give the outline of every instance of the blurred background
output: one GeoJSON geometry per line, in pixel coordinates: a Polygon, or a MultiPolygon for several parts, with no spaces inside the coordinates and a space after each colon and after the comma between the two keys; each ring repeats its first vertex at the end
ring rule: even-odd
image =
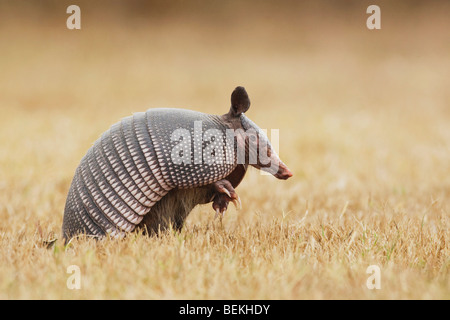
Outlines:
{"type": "Polygon", "coordinates": [[[450,189],[450,89],[449,1],[119,1],[1,1],[0,5],[0,176],[1,212],[8,217],[20,215],[51,221],[51,226],[58,232],[66,194],[76,166],[94,140],[113,123],[132,113],[154,107],[181,107],[220,115],[228,111],[231,91],[238,85],[245,86],[253,103],[247,115],[263,128],[280,130],[280,156],[296,176],[287,182],[268,181],[252,173],[241,188],[250,210],[253,203],[258,210],[304,211],[305,202],[332,205],[333,199],[345,195],[354,210],[369,197],[389,198],[395,196],[448,198],[450,189]],[[68,30],[66,9],[71,3],[81,7],[81,30],[68,30]],[[366,7],[376,3],[381,9],[381,30],[368,30],[366,7]],[[267,186],[256,194],[252,188],[257,183],[267,186]],[[267,189],[268,184],[278,187],[276,196],[267,189]],[[256,201],[261,195],[272,201],[256,201]]]}

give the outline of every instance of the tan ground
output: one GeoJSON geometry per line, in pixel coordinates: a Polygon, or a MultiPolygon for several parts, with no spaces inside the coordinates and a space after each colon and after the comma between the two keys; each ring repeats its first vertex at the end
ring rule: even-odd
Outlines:
{"type": "Polygon", "coordinates": [[[357,3],[350,7],[286,4],[219,2],[192,8],[185,2],[167,9],[163,4],[139,10],[117,6],[92,7],[88,2],[78,1],[82,11],[82,31],[68,31],[65,26],[67,3],[53,2],[53,8],[37,6],[16,7],[0,5],[0,298],[51,298],[276,299],[392,299],[449,299],[450,95],[450,43],[448,39],[450,6],[441,3],[394,7],[388,2],[378,1],[382,11],[382,30],[370,32],[365,25],[367,4],[357,3]],[[65,198],[76,166],[93,141],[112,124],[126,115],[152,107],[183,107],[215,114],[226,113],[229,106],[229,95],[236,84],[246,86],[253,104],[247,115],[263,128],[280,130],[280,156],[295,174],[289,181],[279,181],[252,169],[237,190],[243,202],[243,210],[230,209],[221,225],[209,204],[193,211],[183,231],[150,238],[135,234],[124,240],[77,240],[66,248],[59,241],[48,249],[43,241],[59,237],[65,198]],[[377,264],[381,270],[381,290],[368,290],[366,268],[377,264]],[[81,267],[81,290],[69,290],[66,286],[69,265],[81,267]]]}

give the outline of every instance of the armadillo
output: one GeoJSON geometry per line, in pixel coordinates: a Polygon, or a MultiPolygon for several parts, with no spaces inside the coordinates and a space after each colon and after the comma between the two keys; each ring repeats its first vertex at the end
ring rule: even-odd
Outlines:
{"type": "Polygon", "coordinates": [[[221,116],[181,109],[157,108],[137,113],[123,119],[101,135],[89,149],[76,169],[67,197],[64,213],[62,229],[63,236],[66,240],[80,234],[101,237],[107,235],[114,237],[120,237],[141,227],[150,232],[157,232],[171,226],[178,230],[181,229],[188,214],[196,205],[211,202],[216,215],[223,215],[227,209],[229,202],[240,203],[240,199],[235,190],[243,178],[249,165],[269,172],[279,179],[288,179],[292,173],[275,152],[263,131],[244,114],[250,108],[250,100],[244,87],[237,87],[231,94],[231,106],[229,112],[221,116]],[[267,156],[263,163],[258,156],[262,153],[267,156]],[[246,132],[257,133],[252,136],[246,132]],[[239,156],[242,149],[244,156],[239,156]]]}

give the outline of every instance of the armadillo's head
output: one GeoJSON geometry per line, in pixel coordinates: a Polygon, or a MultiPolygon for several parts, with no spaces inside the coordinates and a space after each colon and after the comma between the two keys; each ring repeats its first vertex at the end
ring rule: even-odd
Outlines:
{"type": "Polygon", "coordinates": [[[259,128],[256,124],[243,114],[250,108],[250,100],[244,87],[237,87],[233,92],[231,96],[231,105],[229,113],[225,114],[222,118],[235,132],[237,144],[237,160],[238,164],[250,165],[256,168],[270,173],[279,179],[285,180],[289,178],[293,175],[289,169],[280,159],[273,149],[265,132],[259,128]]]}

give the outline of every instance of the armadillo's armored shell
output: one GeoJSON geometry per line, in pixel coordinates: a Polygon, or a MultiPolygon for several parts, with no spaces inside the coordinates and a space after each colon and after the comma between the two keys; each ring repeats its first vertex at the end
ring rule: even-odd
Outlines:
{"type": "Polygon", "coordinates": [[[234,157],[232,146],[226,143],[225,131],[229,128],[216,116],[182,109],[151,109],[144,113],[137,113],[115,124],[98,139],[83,158],[76,171],[66,201],[63,224],[63,235],[67,238],[80,233],[98,236],[108,234],[115,236],[131,231],[138,225],[146,214],[151,214],[151,207],[174,188],[193,188],[209,184],[225,177],[231,173],[235,167],[235,161],[226,157],[234,157]],[[219,162],[206,164],[202,156],[202,151],[209,143],[223,148],[224,158],[219,162]],[[209,141],[202,141],[203,135],[209,129],[219,130],[223,137],[222,144],[218,144],[219,140],[209,141]],[[190,160],[182,163],[173,162],[173,151],[190,150],[190,160]],[[190,134],[190,139],[171,140],[173,132],[178,129],[190,134]]]}

